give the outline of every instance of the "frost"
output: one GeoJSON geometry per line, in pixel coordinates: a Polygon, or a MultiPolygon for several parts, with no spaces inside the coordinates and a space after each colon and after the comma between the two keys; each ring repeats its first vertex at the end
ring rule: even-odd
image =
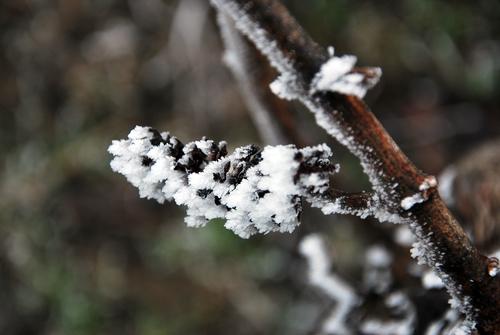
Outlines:
{"type": "Polygon", "coordinates": [[[287,74],[282,74],[270,84],[270,88],[273,93],[279,97],[286,100],[292,100],[297,99],[300,94],[300,89],[295,85],[296,78],[287,74]]]}
{"type": "Polygon", "coordinates": [[[405,210],[409,210],[416,204],[426,201],[428,197],[426,191],[437,186],[437,181],[435,177],[431,176],[425,178],[423,182],[419,186],[419,192],[405,198],[401,200],[400,206],[405,210]]]}
{"type": "Polygon", "coordinates": [[[352,288],[345,282],[341,278],[330,272],[331,263],[323,240],[318,234],[311,234],[302,239],[299,246],[299,251],[307,260],[309,268],[308,274],[311,284],[319,288],[329,296],[334,299],[337,303],[333,311],[323,324],[323,332],[329,334],[350,334],[346,321],[348,314],[358,303],[359,299],[352,288]]]}
{"type": "MultiPolygon", "coordinates": [[[[322,89],[343,94],[353,94],[359,96],[363,96],[367,89],[376,83],[380,76],[380,69],[355,68],[351,56],[335,57],[333,49],[329,48],[330,59],[324,63],[311,83],[295,70],[299,68],[292,57],[288,57],[280,49],[277,43],[268,32],[262,28],[257,20],[253,20],[249,13],[252,7],[226,0],[210,0],[215,7],[235,20],[237,28],[254,42],[257,47],[270,61],[271,65],[279,71],[279,80],[272,85],[275,93],[289,99],[296,99],[303,103],[315,116],[316,123],[334,137],[359,159],[364,171],[368,176],[374,192],[379,197],[367,211],[363,211],[360,215],[372,215],[382,221],[388,221],[396,223],[409,223],[418,242],[414,246],[412,253],[420,263],[426,263],[435,269],[437,275],[442,279],[450,294],[460,302],[459,307],[461,311],[467,314],[470,320],[475,315],[467,297],[461,295],[461,287],[451,280],[442,268],[443,256],[437,246],[432,244],[431,240],[422,229],[426,222],[412,222],[410,217],[403,217],[391,209],[400,206],[410,209],[414,204],[426,200],[426,189],[433,182],[429,181],[421,185],[420,196],[414,195],[402,203],[400,201],[394,202],[394,194],[387,190],[389,185],[384,184],[389,178],[380,167],[380,162],[370,153],[373,148],[365,146],[356,138],[353,129],[342,127],[337,116],[338,112],[322,104],[317,95],[311,94],[318,91],[318,82],[322,89]],[[355,74],[360,74],[364,76],[363,81],[355,74]],[[332,67],[339,64],[339,68],[332,67]],[[346,72],[348,67],[352,68],[346,72]],[[331,85],[329,89],[327,84],[331,85]]],[[[329,204],[327,210],[333,212],[342,212],[346,210],[340,200],[329,204]]]]}
{"type": "Polygon", "coordinates": [[[429,289],[440,289],[444,287],[444,285],[440,277],[435,274],[432,270],[427,270],[424,274],[422,278],[422,284],[424,288],[429,289]]]}
{"type": "Polygon", "coordinates": [[[437,186],[437,181],[435,177],[434,176],[430,176],[426,178],[425,178],[423,182],[419,185],[419,190],[421,191],[425,191],[429,189],[437,186]]]}
{"type": "Polygon", "coordinates": [[[411,250],[411,256],[417,259],[419,264],[426,264],[430,266],[443,283],[451,297],[449,301],[452,308],[458,310],[466,315],[466,319],[460,324],[460,329],[469,331],[463,334],[470,334],[471,330],[475,327],[475,320],[476,313],[470,301],[470,297],[463,294],[461,286],[456,283],[452,278],[442,270],[443,257],[447,257],[439,249],[436,245],[432,243],[430,237],[432,233],[424,233],[422,226],[416,224],[415,222],[411,222],[410,227],[417,239],[411,250]]]}
{"type": "Polygon", "coordinates": [[[410,209],[416,204],[424,202],[426,200],[422,195],[421,193],[416,193],[411,196],[405,198],[401,200],[401,207],[406,210],[408,210],[410,209]]]}
{"type": "Polygon", "coordinates": [[[377,84],[382,73],[380,68],[371,68],[365,69],[366,72],[357,71],[354,67],[357,60],[356,56],[350,55],[345,55],[340,57],[334,56],[334,52],[333,48],[329,48],[330,59],[322,65],[319,71],[315,76],[312,82],[311,89],[311,93],[319,91],[328,91],[357,96],[359,98],[363,98],[368,90],[377,84]]]}
{"type": "Polygon", "coordinates": [[[278,48],[276,43],[269,38],[265,30],[264,30],[255,22],[251,19],[245,11],[240,10],[238,5],[232,2],[225,0],[211,0],[212,5],[228,15],[235,20],[236,27],[245,35],[249,37],[255,43],[257,47],[263,54],[267,56],[272,66],[279,70],[282,73],[286,73],[291,75],[295,74],[292,65],[278,48]]]}
{"type": "MultiPolygon", "coordinates": [[[[287,99],[296,99],[300,101],[315,115],[316,123],[325,129],[330,135],[334,137],[360,159],[363,168],[374,188],[378,193],[383,194],[382,177],[381,171],[373,168],[377,164],[365,153],[371,149],[361,147],[351,134],[352,130],[340,128],[334,117],[335,111],[326,110],[320,106],[311,93],[315,87],[309,82],[304,82],[295,69],[295,65],[292,59],[288,58],[279,48],[276,41],[255,21],[248,14],[246,8],[228,0],[210,0],[213,6],[233,19],[237,28],[252,41],[256,46],[269,60],[272,66],[278,70],[280,76],[271,86],[274,93],[287,99]]],[[[377,68],[353,68],[352,73],[363,74],[364,80],[359,85],[373,86],[381,75],[381,70],[377,68]]],[[[391,215],[383,212],[385,218],[400,222],[398,215],[391,215]]],[[[328,51],[330,57],[334,58],[334,49],[330,47],[328,51]]],[[[317,73],[318,81],[321,76],[321,71],[317,73]]],[[[346,81],[352,84],[352,78],[346,81]]]]}
{"type": "Polygon", "coordinates": [[[152,128],[136,126],[130,133],[127,139],[113,142],[108,150],[114,157],[110,164],[113,170],[122,174],[138,189],[141,197],[156,200],[161,203],[173,199],[176,203],[187,207],[187,215],[185,221],[188,226],[195,227],[203,226],[210,220],[216,218],[226,218],[225,226],[241,237],[246,238],[256,233],[283,232],[292,232],[299,224],[298,218],[301,212],[301,199],[306,194],[321,194],[329,188],[329,176],[339,168],[329,162],[332,154],[328,146],[321,145],[299,149],[292,145],[282,146],[267,146],[263,150],[251,145],[238,148],[231,154],[227,155],[225,142],[216,143],[205,139],[183,144],[176,138],[167,133],[160,133],[152,128]]]}

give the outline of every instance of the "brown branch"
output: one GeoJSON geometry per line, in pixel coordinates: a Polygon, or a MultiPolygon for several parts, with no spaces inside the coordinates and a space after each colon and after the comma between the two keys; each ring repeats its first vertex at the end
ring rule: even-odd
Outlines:
{"type": "Polygon", "coordinates": [[[329,57],[327,52],[313,41],[290,15],[284,6],[277,0],[211,0],[215,7],[232,17],[235,21],[238,29],[248,36],[285,78],[291,92],[315,114],[317,122],[358,157],[369,178],[380,205],[378,219],[409,223],[418,239],[422,259],[436,271],[444,281],[450,293],[461,301],[462,311],[466,313],[470,321],[475,321],[477,329],[482,334],[494,334],[500,331],[500,278],[489,276],[487,270],[488,258],[482,255],[471,244],[463,230],[451,214],[437,193],[433,179],[417,169],[398,147],[363,101],[353,96],[321,92],[310,95],[310,82],[321,66],[329,57]],[[416,195],[419,203],[403,206],[401,201],[416,195]]]}
{"type": "Polygon", "coordinates": [[[311,203],[312,207],[319,207],[326,214],[346,214],[358,216],[362,218],[375,215],[374,210],[378,207],[377,198],[373,192],[367,192],[351,193],[331,188],[329,188],[328,191],[320,195],[310,194],[307,200],[311,203]]]}

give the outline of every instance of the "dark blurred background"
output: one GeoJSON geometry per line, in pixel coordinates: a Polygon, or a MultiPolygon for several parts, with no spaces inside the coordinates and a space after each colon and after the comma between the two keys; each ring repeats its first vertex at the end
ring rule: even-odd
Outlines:
{"type": "MultiPolygon", "coordinates": [[[[274,234],[243,241],[224,229],[219,221],[200,229],[188,229],[183,222],[183,210],[171,204],[161,205],[138,197],[137,190],[109,168],[110,155],[105,151],[112,139],[122,138],[137,124],[168,130],[185,142],[205,135],[217,140],[226,139],[232,148],[247,143],[262,144],[230,73],[221,61],[222,47],[212,9],[206,0],[1,0],[0,13],[0,334],[307,334],[330,302],[307,285],[304,260],[296,252],[297,241],[307,232],[323,231],[330,241],[336,271],[355,285],[359,282],[364,250],[375,242],[393,246],[388,226],[340,216],[322,217],[317,210],[307,209],[300,229],[291,235],[274,234]]],[[[496,0],[460,1],[420,0],[383,1],[311,0],[284,1],[306,30],[323,46],[334,45],[338,54],[357,54],[360,65],[382,66],[382,82],[366,96],[369,105],[403,149],[426,172],[437,174],[465,154],[500,135],[500,2],[496,0]]],[[[333,146],[343,171],[337,181],[344,189],[362,189],[368,187],[356,160],[315,127],[310,114],[297,105],[291,105],[307,143],[326,142],[333,146]]],[[[405,248],[399,257],[409,258],[405,248]]]]}

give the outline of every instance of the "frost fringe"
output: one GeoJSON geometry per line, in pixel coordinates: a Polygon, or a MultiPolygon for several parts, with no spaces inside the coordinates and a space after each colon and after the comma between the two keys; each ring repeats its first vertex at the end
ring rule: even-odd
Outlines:
{"type": "Polygon", "coordinates": [[[187,205],[187,215],[185,220],[188,226],[195,227],[204,226],[209,220],[217,218],[226,218],[225,226],[244,239],[257,233],[282,232],[292,232],[298,226],[301,209],[301,199],[307,195],[307,199],[316,196],[320,196],[329,189],[329,176],[338,171],[338,166],[331,163],[332,151],[325,144],[299,149],[292,145],[282,146],[267,146],[262,150],[252,145],[238,148],[228,156],[225,142],[216,143],[211,140],[203,140],[183,144],[175,137],[166,132],[160,133],[152,128],[136,126],[130,133],[127,139],[113,142],[108,151],[115,156],[111,163],[112,170],[124,175],[130,183],[139,189],[140,196],[162,203],[166,200],[173,200],[179,205],[187,205]]]}

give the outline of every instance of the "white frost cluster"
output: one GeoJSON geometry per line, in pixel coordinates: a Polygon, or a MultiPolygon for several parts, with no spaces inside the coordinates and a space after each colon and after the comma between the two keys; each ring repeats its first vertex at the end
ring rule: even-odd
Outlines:
{"type": "Polygon", "coordinates": [[[329,160],[333,154],[326,144],[299,149],[292,145],[282,146],[268,146],[261,150],[254,146],[239,147],[231,155],[227,155],[224,142],[216,143],[210,140],[195,141],[184,145],[176,138],[167,133],[160,133],[151,128],[136,126],[125,140],[114,141],[108,150],[115,157],[110,164],[113,170],[124,175],[131,183],[139,189],[140,196],[160,202],[173,199],[177,204],[187,206],[187,215],[185,220],[188,226],[197,227],[205,225],[209,220],[216,218],[226,218],[225,227],[233,231],[241,237],[246,238],[256,233],[283,232],[292,232],[299,224],[298,219],[301,209],[301,197],[306,192],[320,193],[329,188],[329,175],[337,169],[329,160]]]}
{"type": "Polygon", "coordinates": [[[404,210],[408,210],[412,208],[416,204],[421,203],[427,200],[428,198],[426,191],[437,186],[437,179],[433,176],[427,176],[424,180],[419,186],[419,192],[405,198],[401,201],[400,205],[404,210]]]}
{"type": "Polygon", "coordinates": [[[429,289],[440,289],[445,287],[443,282],[439,276],[431,270],[428,270],[423,274],[422,279],[422,284],[424,288],[429,289]]]}
{"type": "Polygon", "coordinates": [[[416,193],[411,196],[405,198],[401,200],[401,206],[404,210],[408,210],[410,209],[416,204],[424,202],[426,200],[421,193],[416,193]]]}
{"type": "Polygon", "coordinates": [[[338,57],[333,55],[333,48],[329,48],[330,55],[330,59],[321,66],[320,70],[316,75],[312,82],[311,89],[312,93],[319,91],[329,91],[349,95],[354,95],[359,98],[363,98],[368,90],[377,84],[380,78],[382,73],[380,68],[365,68],[358,71],[354,67],[357,61],[356,56],[350,55],[345,55],[338,57]]]}

